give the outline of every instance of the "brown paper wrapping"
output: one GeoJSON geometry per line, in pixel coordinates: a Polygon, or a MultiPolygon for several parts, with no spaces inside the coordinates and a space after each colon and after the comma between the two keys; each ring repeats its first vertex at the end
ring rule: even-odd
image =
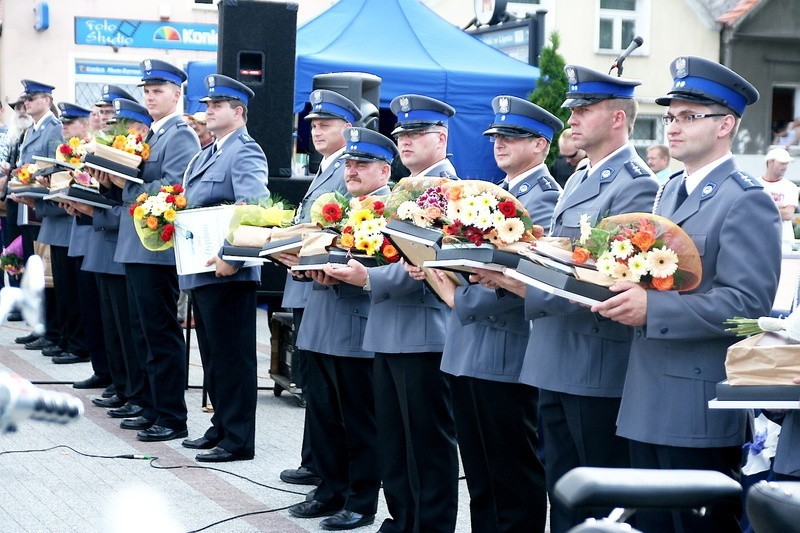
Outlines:
{"type": "Polygon", "coordinates": [[[63,171],[57,172],[49,176],[50,184],[50,191],[53,192],[68,188],[72,179],[71,173],[67,171],[63,171]]]}
{"type": "Polygon", "coordinates": [[[274,242],[299,236],[304,237],[310,233],[319,231],[320,227],[315,223],[304,223],[285,228],[273,228],[272,234],[269,242],[274,242]]]}
{"type": "Polygon", "coordinates": [[[142,160],[140,156],[126,152],[122,150],[114,148],[98,143],[95,149],[95,155],[102,158],[112,161],[125,166],[136,168],[138,167],[142,160]]]}
{"type": "Polygon", "coordinates": [[[251,226],[240,226],[232,233],[232,240],[231,244],[234,246],[260,248],[264,246],[270,239],[272,231],[272,228],[268,228],[251,226]]]}
{"type": "Polygon", "coordinates": [[[729,347],[727,353],[725,364],[729,385],[793,385],[793,378],[800,375],[800,344],[788,344],[792,342],[784,332],[777,333],[767,332],[747,338],[729,347]]]}
{"type": "Polygon", "coordinates": [[[302,247],[298,255],[302,257],[324,254],[328,252],[327,247],[334,245],[339,236],[333,233],[321,231],[304,235],[302,247]]]}

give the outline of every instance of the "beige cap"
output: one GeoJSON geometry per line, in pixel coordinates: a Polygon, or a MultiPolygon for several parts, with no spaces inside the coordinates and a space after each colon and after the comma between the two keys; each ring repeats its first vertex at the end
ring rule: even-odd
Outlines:
{"type": "Polygon", "coordinates": [[[780,163],[789,163],[795,160],[794,159],[785,148],[774,148],[768,152],[765,158],[766,161],[776,161],[780,163]]]}
{"type": "Polygon", "coordinates": [[[204,124],[207,122],[206,117],[206,113],[204,112],[197,112],[187,117],[190,119],[197,122],[204,124]]]}

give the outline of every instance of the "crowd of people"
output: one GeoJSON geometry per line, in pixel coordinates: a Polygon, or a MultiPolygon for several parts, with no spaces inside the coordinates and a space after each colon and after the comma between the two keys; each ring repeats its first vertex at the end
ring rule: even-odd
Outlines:
{"type": "MultiPolygon", "coordinates": [[[[297,518],[322,518],[321,528],[341,531],[374,523],[380,489],[390,516],[379,526],[379,532],[455,531],[460,453],[470,498],[470,519],[473,532],[545,531],[549,496],[558,478],[577,466],[714,469],[738,480],[747,430],[748,411],[709,410],[715,384],[725,379],[725,351],[735,341],[722,324],[729,317],[769,315],[778,284],[781,260],[781,214],[759,182],[739,170],[730,150],[744,109],[759,96],[750,83],[723,65],[697,57],[677,57],[669,66],[675,84],[657,103],[667,108],[663,117],[670,148],[653,147],[646,164],[628,140],[638,113],[634,96],[638,81],[614,77],[572,64],[565,69],[569,81],[564,107],[570,110],[566,131],[562,121],[533,102],[501,94],[491,104],[496,117],[481,135],[492,141],[496,164],[506,174],[501,183],[553,237],[580,238],[581,221],[634,212],[655,213],[675,221],[693,239],[703,264],[699,287],[687,292],[647,290],[629,281],[611,287],[618,294],[589,308],[526,285],[498,271],[478,269],[465,287],[439,271],[427,271],[403,262],[368,267],[354,260],[336,268],[288,272],[282,305],[293,311],[296,332],[294,366],[307,403],[300,465],[281,472],[281,480],[317,487],[288,513],[297,518]],[[555,135],[569,179],[558,181],[544,163],[555,135]],[[654,174],[668,167],[671,155],[685,170],[665,177],[654,174]]],[[[62,102],[60,121],[52,110],[53,87],[26,79],[7,138],[6,170],[52,155],[58,143],[104,129],[109,121],[126,124],[142,133],[151,149],[138,174],[143,184],[92,170],[103,194],[120,200],[120,207],[101,209],[70,201],[52,203],[8,194],[7,242],[19,231],[33,254],[33,241],[50,245],[54,292],[48,293],[47,333],[16,339],[60,363],[92,361],[93,375],[73,386],[106,389],[95,402],[143,441],[181,440],[202,462],[249,460],[255,456],[256,368],[256,293],[260,270],[211,256],[213,272],[178,276],[172,250],[149,252],[138,239],[128,206],[153,187],[181,185],[192,208],[268,198],[268,163],[259,145],[246,132],[249,87],[217,73],[208,77],[205,113],[183,118],[177,109],[185,74],[181,70],[158,59],[142,61],[142,105],[119,87],[108,85],[92,110],[62,102]],[[184,387],[187,378],[178,308],[180,289],[190,294],[208,394],[214,407],[211,425],[201,437],[188,439],[184,387]]],[[[315,90],[309,96],[313,147],[323,155],[320,167],[296,212],[295,223],[310,222],[314,199],[335,190],[348,197],[388,195],[392,163],[398,157],[413,177],[433,176],[459,180],[458,172],[448,160],[448,127],[457,110],[423,94],[404,94],[393,99],[391,109],[397,118],[392,138],[358,126],[362,114],[355,104],[335,91],[315,90]]],[[[741,505],[712,505],[704,516],[689,512],[641,512],[637,528],[652,531],[738,531],[741,505]]],[[[564,532],[590,515],[566,508],[549,497],[550,531],[564,532]]],[[[787,446],[778,446],[779,475],[800,476],[790,435],[798,433],[789,414],[787,446]]],[[[296,255],[285,253],[279,257],[287,267],[300,264],[296,255]]]]}

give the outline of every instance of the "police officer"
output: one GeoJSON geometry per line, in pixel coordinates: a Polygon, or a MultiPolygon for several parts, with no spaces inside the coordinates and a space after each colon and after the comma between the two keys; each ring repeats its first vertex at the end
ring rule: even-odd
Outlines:
{"type": "MultiPolygon", "coordinates": [[[[186,407],[184,396],[187,369],[184,356],[185,344],[177,315],[178,282],[173,250],[153,252],[144,248],[137,236],[129,210],[122,210],[120,214],[119,236],[114,259],[124,264],[130,302],[133,337],[142,367],[146,369],[148,391],[143,394],[144,412],[140,417],[123,419],[121,428],[138,430],[137,439],[145,441],[160,441],[186,437],[186,407]]],[[[139,184],[109,174],[108,179],[123,190],[123,205],[130,205],[140,194],[156,187],[181,183],[182,177],[190,159],[199,151],[199,142],[195,133],[186,125],[177,109],[186,75],[183,71],[164,61],[147,59],[140,64],[146,107],[153,121],[150,132],[144,141],[150,145],[150,157],[140,166],[139,177],[145,183],[139,184]]]]}
{"type": "MultiPolygon", "coordinates": [[[[544,468],[538,456],[537,415],[538,390],[518,382],[530,326],[524,315],[524,299],[507,291],[496,292],[480,285],[457,286],[439,271],[434,271],[441,295],[454,311],[450,317],[441,368],[448,375],[453,397],[453,409],[461,455],[470,495],[470,518],[473,531],[544,531],[547,512],[547,501],[544,468]]],[[[561,189],[544,164],[554,134],[563,128],[563,123],[555,116],[531,102],[512,96],[498,96],[491,102],[496,119],[484,133],[492,138],[496,163],[507,174],[501,185],[522,202],[535,224],[548,226],[561,189]]]]}
{"type": "Polygon", "coordinates": [[[405,94],[392,99],[390,106],[398,121],[392,133],[396,140],[403,165],[410,170],[412,177],[425,176],[456,177],[455,169],[447,158],[448,124],[451,117],[455,115],[455,109],[446,103],[423,95],[405,94]]]}
{"type": "MultiPolygon", "coordinates": [[[[315,149],[323,155],[318,171],[298,207],[295,223],[310,223],[310,210],[315,199],[325,193],[337,191],[343,194],[347,192],[344,180],[344,161],[341,157],[345,147],[345,139],[342,132],[360,120],[362,115],[357,105],[336,92],[320,89],[310,93],[311,111],[305,118],[311,121],[311,136],[315,149]]],[[[295,277],[287,273],[282,306],[292,309],[296,344],[304,309],[312,286],[304,276],[295,277]]],[[[319,484],[320,478],[315,474],[309,432],[311,428],[305,424],[300,467],[296,469],[288,469],[281,472],[280,479],[287,483],[300,484],[319,484]]],[[[298,349],[293,353],[292,366],[292,377],[295,383],[302,388],[305,399],[314,392],[306,387],[306,365],[309,355],[303,350],[298,349]]],[[[298,263],[297,255],[281,254],[282,262],[290,266],[298,263]]]]}
{"type": "MultiPolygon", "coordinates": [[[[215,271],[180,276],[180,289],[191,292],[198,342],[207,379],[206,384],[214,410],[212,425],[201,438],[183,441],[183,447],[206,450],[197,454],[196,459],[202,462],[219,462],[253,459],[255,447],[255,422],[257,389],[256,366],[256,290],[260,280],[260,268],[228,263],[213,255],[207,263],[215,266],[215,271]]],[[[261,148],[247,132],[247,105],[255,93],[242,83],[223,75],[213,74],[206,77],[207,95],[201,100],[207,103],[206,117],[209,129],[215,134],[216,141],[200,152],[190,163],[184,178],[187,202],[194,206],[212,206],[269,198],[267,160],[261,148]]]]}
{"type": "MultiPolygon", "coordinates": [[[[336,512],[333,516],[322,521],[321,528],[338,530],[351,529],[372,523],[376,512],[380,478],[374,405],[372,372],[374,353],[361,348],[370,305],[369,295],[362,288],[342,283],[322,272],[313,271],[309,273],[315,281],[302,322],[298,338],[298,347],[309,351],[308,383],[312,393],[308,398],[307,414],[315,467],[321,481],[312,501],[301,503],[289,509],[293,516],[310,518],[336,512]]],[[[347,128],[344,132],[347,143],[342,158],[346,161],[345,179],[348,197],[389,195],[390,190],[386,185],[391,173],[391,162],[397,153],[394,143],[379,133],[363,128],[347,128]]]]}
{"type": "MultiPolygon", "coordinates": [[[[456,518],[458,462],[449,387],[440,368],[447,319],[450,311],[422,282],[411,278],[400,263],[367,268],[352,259],[346,267],[325,272],[330,276],[367,290],[372,303],[364,337],[363,349],[375,352],[374,378],[376,411],[383,487],[391,517],[386,519],[379,529],[384,532],[407,531],[454,531],[456,518]]],[[[398,149],[401,160],[416,176],[451,174],[452,167],[445,157],[447,120],[455,113],[449,105],[426,97],[407,95],[393,100],[393,107],[399,114],[394,134],[398,135],[398,149]]]]}
{"type": "Polygon", "coordinates": [[[102,89],[101,97],[93,106],[91,118],[92,122],[92,130],[97,132],[106,130],[108,121],[115,119],[115,110],[112,102],[116,99],[127,100],[138,103],[132,95],[117,85],[105,84],[102,89]]]}
{"type": "MultiPolygon", "coordinates": [[[[645,290],[637,284],[619,283],[613,288],[623,292],[592,309],[620,323],[636,327],[618,421],[618,434],[630,440],[633,467],[668,469],[714,469],[739,480],[748,412],[743,410],[710,410],[707,402],[714,397],[714,384],[725,379],[725,353],[737,339],[724,328],[723,321],[733,316],[757,317],[769,314],[777,288],[781,262],[780,217],[775,204],[757,180],[739,170],[730,150],[746,106],[756,102],[759,94],[747,80],[716,62],[686,55],[673,60],[670,69],[674,81],[671,92],[655,102],[668,107],[664,117],[671,155],[684,163],[685,171],[675,174],[664,186],[654,211],[678,224],[695,241],[702,263],[702,279],[698,287],[689,292],[645,290]]],[[[704,517],[690,512],[637,514],[637,526],[646,531],[737,531],[741,505],[712,505],[704,517]]]]}
{"type": "MultiPolygon", "coordinates": [[[[520,382],[539,388],[539,411],[543,433],[547,484],[550,495],[555,482],[566,472],[578,466],[623,467],[629,465],[628,442],[616,436],[616,421],[632,334],[631,328],[601,318],[583,307],[500,275],[484,272],[485,276],[526,297],[526,316],[533,324],[520,376],[520,382]]],[[[580,218],[586,214],[591,225],[608,216],[631,212],[650,212],[659,184],[628,140],[637,112],[633,89],[641,82],[613,77],[579,66],[569,65],[564,68],[569,82],[567,98],[562,106],[572,109],[568,120],[576,147],[586,150],[590,164],[570,177],[554,211],[550,235],[575,240],[580,236],[580,218]]],[[[557,499],[551,498],[551,529],[555,532],[565,531],[582,520],[582,516],[567,511],[557,499]]]]}
{"type": "MultiPolygon", "coordinates": [[[[106,185],[100,189],[104,195],[121,204],[107,209],[102,209],[71,201],[70,207],[91,218],[91,231],[87,245],[82,269],[94,273],[98,289],[105,346],[114,392],[106,398],[94,398],[91,403],[108,409],[107,414],[114,418],[130,418],[140,416],[144,411],[143,406],[147,404],[143,397],[146,391],[145,382],[147,376],[138,356],[132,336],[125,333],[132,330],[127,286],[124,265],[114,260],[119,235],[120,212],[129,208],[122,205],[122,189],[106,181],[106,185]]],[[[134,101],[125,99],[114,99],[111,106],[117,123],[122,123],[146,135],[153,121],[143,106],[134,101]]],[[[110,94],[104,91],[104,98],[110,94]]]]}

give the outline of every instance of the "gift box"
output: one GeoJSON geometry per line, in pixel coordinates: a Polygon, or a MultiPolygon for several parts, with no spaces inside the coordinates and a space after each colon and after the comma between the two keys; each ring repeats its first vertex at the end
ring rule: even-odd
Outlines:
{"type": "Polygon", "coordinates": [[[56,201],[63,200],[67,200],[91,206],[102,209],[109,209],[116,206],[122,205],[120,202],[102,195],[96,190],[92,188],[83,186],[77,184],[73,184],[65,189],[44,196],[44,200],[51,200],[56,201]]]}
{"type": "Polygon", "coordinates": [[[793,385],[793,377],[800,376],[800,344],[790,339],[786,332],[765,332],[739,341],[728,348],[725,364],[728,381],[732,386],[753,385],[793,385]]]}
{"type": "MultiPolygon", "coordinates": [[[[425,261],[422,266],[428,268],[436,268],[471,273],[477,268],[500,271],[507,267],[515,268],[518,264],[521,257],[518,253],[507,250],[502,250],[490,244],[482,244],[478,246],[470,244],[463,243],[459,244],[445,244],[436,253],[435,261],[425,261]]],[[[524,248],[527,244],[521,243],[524,248]]]]}
{"type": "Polygon", "coordinates": [[[65,161],[60,161],[54,158],[38,156],[34,156],[33,158],[36,164],[43,172],[51,169],[64,170],[62,169],[73,170],[78,169],[78,165],[74,165],[65,161]]]}
{"type": "Polygon", "coordinates": [[[84,165],[97,170],[103,171],[136,183],[143,183],[142,179],[138,178],[139,169],[138,168],[142,160],[140,156],[107,146],[98,143],[94,154],[86,154],[84,161],[84,165]]]}
{"type": "Polygon", "coordinates": [[[261,249],[251,247],[235,246],[227,244],[222,247],[222,259],[227,262],[234,261],[243,261],[247,262],[256,261],[262,264],[271,260],[260,256],[261,249]]]}
{"type": "Polygon", "coordinates": [[[555,261],[550,261],[546,258],[536,258],[531,256],[520,258],[516,269],[508,268],[504,271],[506,275],[549,293],[566,298],[570,300],[588,305],[594,305],[616,295],[605,286],[579,279],[575,276],[576,268],[567,266],[555,261]]]}

